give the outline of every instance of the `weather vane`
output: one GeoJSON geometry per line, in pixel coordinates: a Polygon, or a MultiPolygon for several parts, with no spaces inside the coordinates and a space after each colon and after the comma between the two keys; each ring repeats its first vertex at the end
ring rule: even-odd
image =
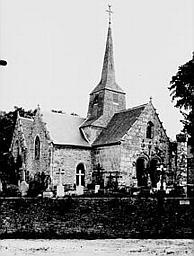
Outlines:
{"type": "Polygon", "coordinates": [[[105,11],[109,13],[109,26],[111,23],[111,14],[113,13],[111,9],[111,5],[109,3],[108,6],[109,9],[105,11]]]}

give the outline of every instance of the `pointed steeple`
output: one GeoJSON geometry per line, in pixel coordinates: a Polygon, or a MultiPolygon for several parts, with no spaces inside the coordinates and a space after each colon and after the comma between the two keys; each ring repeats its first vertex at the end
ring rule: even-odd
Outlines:
{"type": "Polygon", "coordinates": [[[108,31],[106,45],[106,47],[103,64],[101,79],[101,83],[107,86],[108,85],[110,86],[115,83],[115,74],[114,63],[113,52],[113,48],[112,33],[110,25],[109,24],[108,31]]]}
{"type": "MultiPolygon", "coordinates": [[[[126,103],[125,94],[121,88],[117,85],[115,78],[115,73],[113,53],[113,42],[112,38],[111,17],[112,12],[109,4],[109,10],[107,11],[109,14],[109,19],[108,32],[106,41],[106,45],[100,82],[99,83],[90,94],[89,106],[88,107],[87,120],[82,124],[82,128],[87,127],[98,127],[98,133],[100,129],[106,127],[108,123],[115,113],[126,109],[126,103]]],[[[92,141],[91,137],[89,140],[92,141]]],[[[87,133],[86,128],[85,132],[87,133]]]]}
{"type": "Polygon", "coordinates": [[[115,70],[114,66],[113,47],[112,33],[111,22],[111,14],[112,12],[110,8],[112,7],[109,4],[109,10],[106,11],[109,13],[109,23],[107,36],[105,52],[104,57],[102,70],[100,83],[96,86],[92,92],[93,93],[99,91],[103,89],[107,89],[112,90],[118,92],[123,92],[123,91],[118,85],[115,80],[115,70]]]}

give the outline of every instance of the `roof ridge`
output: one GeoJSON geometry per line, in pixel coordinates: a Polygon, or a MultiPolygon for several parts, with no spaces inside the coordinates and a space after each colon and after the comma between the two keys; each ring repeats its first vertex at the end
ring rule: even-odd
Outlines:
{"type": "Polygon", "coordinates": [[[32,121],[33,121],[33,118],[27,117],[21,117],[21,116],[18,118],[22,119],[26,119],[32,121]]]}
{"type": "Polygon", "coordinates": [[[43,111],[45,110],[41,111],[41,112],[43,115],[44,117],[44,114],[52,114],[64,116],[70,116],[68,117],[78,118],[85,119],[87,118],[77,115],[75,115],[64,112],[63,113],[57,112],[53,112],[52,110],[48,111],[43,111]]]}

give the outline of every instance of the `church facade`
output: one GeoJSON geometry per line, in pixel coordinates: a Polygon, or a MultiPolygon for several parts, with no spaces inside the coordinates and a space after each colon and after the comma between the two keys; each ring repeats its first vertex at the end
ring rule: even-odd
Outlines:
{"type": "Polygon", "coordinates": [[[167,173],[171,171],[170,164],[169,148],[170,142],[165,130],[153,105],[151,99],[145,104],[128,109],[126,109],[126,104],[125,93],[120,86],[116,83],[113,50],[112,32],[110,21],[109,23],[107,39],[100,83],[94,88],[90,94],[87,118],[82,118],[75,115],[68,115],[64,113],[54,112],[44,112],[38,106],[34,118],[26,118],[20,117],[19,112],[17,119],[10,149],[16,162],[20,159],[19,169],[21,170],[21,175],[19,179],[29,181],[38,173],[44,172],[50,178],[53,185],[57,185],[60,181],[64,186],[71,187],[87,187],[94,183],[106,187],[112,181],[117,182],[118,187],[144,187],[149,186],[156,187],[163,169],[167,173]]]}

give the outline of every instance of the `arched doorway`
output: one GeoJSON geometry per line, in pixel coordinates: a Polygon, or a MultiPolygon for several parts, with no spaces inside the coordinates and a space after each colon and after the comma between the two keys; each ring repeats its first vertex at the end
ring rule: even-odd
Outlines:
{"type": "Polygon", "coordinates": [[[148,180],[147,165],[147,160],[145,158],[141,157],[142,158],[138,158],[136,164],[136,168],[137,178],[138,186],[142,186],[146,187],[148,184],[148,180]]]}
{"type": "Polygon", "coordinates": [[[76,186],[85,186],[85,168],[83,163],[79,163],[76,168],[76,186]]]}
{"type": "Polygon", "coordinates": [[[150,176],[152,187],[157,187],[157,183],[159,182],[160,178],[160,174],[158,168],[161,162],[160,158],[156,157],[152,158],[150,162],[150,166],[149,170],[150,176]]]}

